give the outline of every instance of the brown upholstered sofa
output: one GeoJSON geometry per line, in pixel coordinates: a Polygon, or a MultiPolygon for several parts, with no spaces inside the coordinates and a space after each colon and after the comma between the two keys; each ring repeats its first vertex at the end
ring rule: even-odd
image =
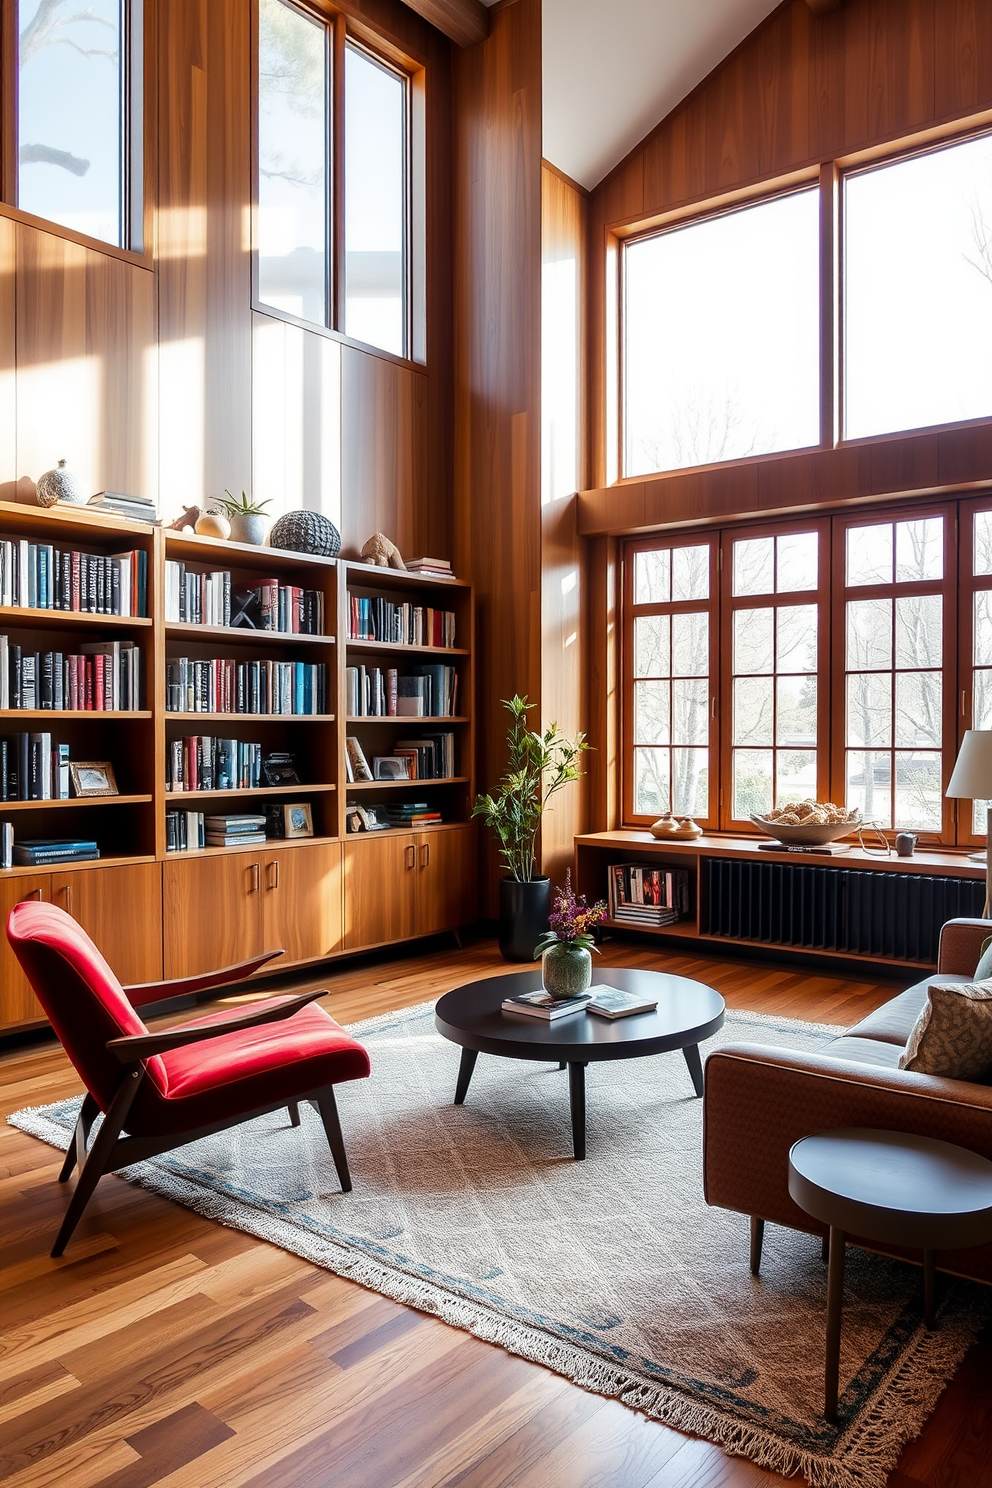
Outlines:
{"type": "MultiPolygon", "coordinates": [[[[714,1052],[705,1063],[704,1186],[707,1203],[822,1236],[826,1230],[794,1204],[788,1193],[788,1152],[800,1137],[828,1129],[867,1127],[914,1132],[959,1144],[992,1159],[992,1086],[898,1070],[898,1059],[926,997],[930,977],[897,996],[815,1054],[740,1043],[714,1052]]],[[[992,934],[992,921],[960,919],[946,923],[940,936],[937,976],[967,981],[973,976],[983,941],[992,934]]],[[[992,1244],[965,1250],[937,1252],[938,1268],[992,1283],[992,1244]]],[[[919,1258],[919,1252],[866,1243],[867,1248],[919,1258]]]]}

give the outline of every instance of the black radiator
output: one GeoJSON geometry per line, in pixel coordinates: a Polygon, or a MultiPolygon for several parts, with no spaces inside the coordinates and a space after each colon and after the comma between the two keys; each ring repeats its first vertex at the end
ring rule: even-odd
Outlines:
{"type": "Polygon", "coordinates": [[[985,881],[889,871],[866,871],[835,867],[705,858],[700,861],[702,933],[758,943],[881,957],[935,965],[940,928],[949,918],[981,916],[985,894],[985,881]]]}

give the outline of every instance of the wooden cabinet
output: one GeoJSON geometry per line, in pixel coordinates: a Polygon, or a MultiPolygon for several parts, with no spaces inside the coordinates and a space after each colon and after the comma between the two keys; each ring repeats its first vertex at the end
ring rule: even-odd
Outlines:
{"type": "Polygon", "coordinates": [[[50,876],[50,901],[68,912],[92,938],[123,985],[159,980],[163,976],[161,867],[157,862],[55,873],[50,876]]]}
{"type": "Polygon", "coordinates": [[[344,949],[352,950],[449,930],[471,923],[476,918],[476,893],[475,828],[468,824],[461,829],[406,834],[360,835],[344,843],[344,949]]]}
{"type": "Polygon", "coordinates": [[[261,862],[257,853],[237,853],[179,858],[163,863],[164,975],[166,979],[191,976],[249,959],[262,951],[261,862]]]}
{"type": "Polygon", "coordinates": [[[45,1016],[2,930],[10,912],[16,904],[28,899],[50,900],[51,880],[47,873],[10,879],[0,879],[0,1023],[5,1029],[44,1020],[45,1016]]]}
{"type": "Polygon", "coordinates": [[[337,842],[328,844],[277,846],[259,854],[261,870],[262,949],[282,947],[285,953],[279,964],[320,959],[335,955],[341,949],[341,845],[337,842]]]}

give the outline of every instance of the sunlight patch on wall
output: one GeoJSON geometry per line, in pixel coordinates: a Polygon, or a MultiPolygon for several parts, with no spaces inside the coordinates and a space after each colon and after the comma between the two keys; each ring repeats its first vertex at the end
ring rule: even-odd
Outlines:
{"type": "Polygon", "coordinates": [[[253,359],[252,476],[255,499],[270,501],[266,514],[275,517],[287,510],[301,507],[321,511],[339,525],[341,505],[341,363],[339,342],[258,314],[253,323],[253,359]]]}
{"type": "Polygon", "coordinates": [[[178,515],[184,505],[204,504],[204,476],[205,346],[202,338],[196,337],[187,340],[161,343],[159,350],[160,406],[161,414],[160,487],[159,510],[166,519],[178,515]]]}
{"type": "Polygon", "coordinates": [[[102,465],[99,446],[99,432],[102,425],[101,392],[101,358],[93,355],[57,360],[36,365],[26,364],[18,368],[16,393],[18,474],[35,480],[62,458],[91,494],[99,487],[102,465]]]}

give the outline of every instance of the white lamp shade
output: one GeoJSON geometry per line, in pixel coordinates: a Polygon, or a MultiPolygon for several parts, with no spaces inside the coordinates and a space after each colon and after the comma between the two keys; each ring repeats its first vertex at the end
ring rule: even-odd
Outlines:
{"type": "Polygon", "coordinates": [[[980,800],[992,800],[992,730],[967,730],[964,736],[946,793],[947,797],[980,800]]]}

